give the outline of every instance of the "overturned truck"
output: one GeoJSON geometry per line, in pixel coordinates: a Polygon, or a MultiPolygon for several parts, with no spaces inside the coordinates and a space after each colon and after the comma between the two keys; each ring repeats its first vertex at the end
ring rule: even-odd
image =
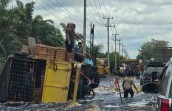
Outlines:
{"type": "Polygon", "coordinates": [[[42,102],[65,102],[70,100],[75,101],[78,99],[84,98],[88,94],[93,94],[94,97],[94,93],[93,89],[99,86],[100,79],[99,75],[97,71],[97,68],[87,64],[83,65],[80,63],[76,62],[74,63],[66,61],[50,60],[43,59],[32,57],[29,55],[17,54],[8,58],[8,59],[5,65],[0,74],[0,100],[1,102],[10,101],[20,101],[33,102],[33,101],[37,103],[42,102]]]}

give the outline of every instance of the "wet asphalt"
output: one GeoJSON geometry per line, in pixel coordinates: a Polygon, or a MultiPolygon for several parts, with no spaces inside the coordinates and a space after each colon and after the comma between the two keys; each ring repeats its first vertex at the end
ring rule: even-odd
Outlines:
{"type": "Polygon", "coordinates": [[[38,104],[22,102],[13,103],[15,102],[0,103],[0,111],[155,111],[153,107],[152,108],[153,104],[154,98],[156,95],[152,94],[146,94],[141,91],[141,87],[139,84],[139,80],[137,79],[135,79],[136,86],[137,86],[139,90],[140,90],[138,94],[135,93],[134,97],[125,99],[123,97],[123,91],[121,86],[122,80],[124,78],[120,78],[120,83],[119,83],[121,91],[122,101],[121,100],[119,90],[115,90],[114,85],[114,77],[108,77],[104,78],[101,78],[100,86],[99,87],[95,89],[96,94],[95,98],[91,99],[89,99],[89,95],[86,100],[80,100],[74,103],[73,102],[61,103],[44,103],[38,104]]]}

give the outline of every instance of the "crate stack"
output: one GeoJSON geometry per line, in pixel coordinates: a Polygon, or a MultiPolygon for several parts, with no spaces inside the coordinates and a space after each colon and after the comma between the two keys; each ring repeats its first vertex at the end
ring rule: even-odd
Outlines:
{"type": "Polygon", "coordinates": [[[61,47],[57,47],[56,50],[55,56],[56,54],[55,59],[57,61],[65,61],[66,59],[66,49],[61,47]]]}
{"type": "Polygon", "coordinates": [[[34,50],[34,57],[41,59],[47,60],[51,60],[62,61],[66,60],[66,49],[61,47],[52,47],[47,45],[37,44],[36,43],[34,50]]]}

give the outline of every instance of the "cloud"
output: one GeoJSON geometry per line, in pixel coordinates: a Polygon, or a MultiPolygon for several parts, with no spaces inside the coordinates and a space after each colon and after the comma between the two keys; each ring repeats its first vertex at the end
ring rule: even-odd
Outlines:
{"type": "MultiPolygon", "coordinates": [[[[110,48],[111,52],[111,46],[115,47],[112,34],[116,32],[119,33],[118,37],[122,42],[130,57],[135,58],[138,53],[138,48],[140,48],[142,44],[151,40],[151,39],[164,40],[170,41],[169,46],[170,44],[171,47],[172,43],[170,39],[172,34],[172,20],[172,16],[171,12],[172,8],[172,0],[93,0],[87,0],[87,40],[89,40],[90,34],[90,23],[95,24],[95,44],[102,44],[103,46],[102,52],[107,52],[107,27],[104,26],[107,24],[107,19],[103,19],[103,17],[113,17],[113,19],[110,19],[110,25],[114,26],[115,24],[116,28],[112,27],[109,28],[110,48]]],[[[50,19],[54,20],[56,26],[60,28],[59,23],[64,22],[62,23],[73,22],[76,24],[76,32],[83,33],[83,18],[84,0],[49,0],[51,1],[45,0],[33,0],[36,3],[35,6],[34,15],[40,14],[46,19],[50,19]]],[[[31,2],[32,0],[21,0],[25,3],[27,2],[31,2]]]]}

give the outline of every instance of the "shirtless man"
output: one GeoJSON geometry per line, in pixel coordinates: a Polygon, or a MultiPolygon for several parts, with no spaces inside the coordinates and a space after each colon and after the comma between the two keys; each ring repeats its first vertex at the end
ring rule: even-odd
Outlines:
{"type": "Polygon", "coordinates": [[[138,91],[136,87],[133,79],[130,73],[129,74],[128,72],[127,77],[124,78],[122,86],[123,86],[124,92],[124,98],[128,98],[128,94],[129,92],[132,98],[134,96],[134,92],[132,88],[132,85],[136,90],[138,94],[138,91]]]}

